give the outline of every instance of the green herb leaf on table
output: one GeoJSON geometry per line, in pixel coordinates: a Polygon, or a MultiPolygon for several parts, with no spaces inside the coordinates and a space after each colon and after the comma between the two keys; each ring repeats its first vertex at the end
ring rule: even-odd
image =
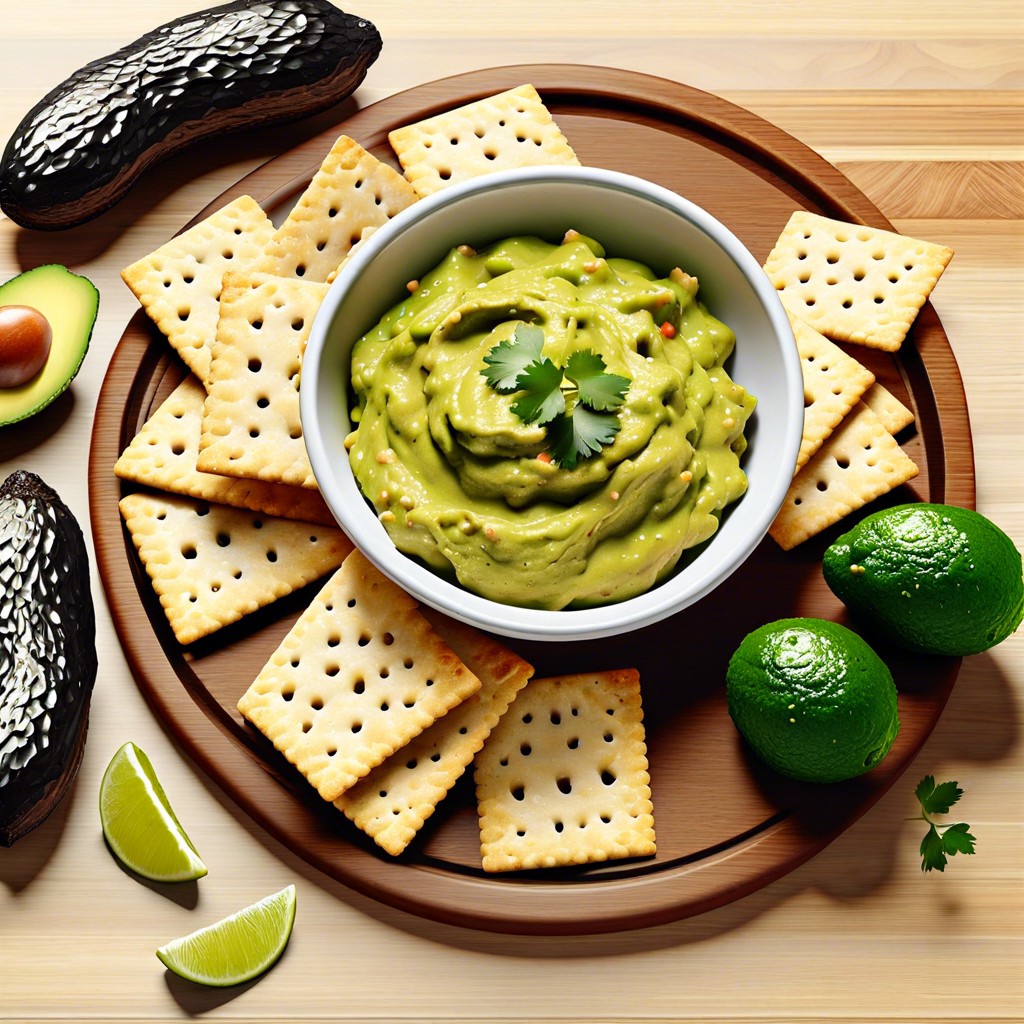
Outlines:
{"type": "Polygon", "coordinates": [[[481,371],[491,386],[501,393],[510,393],[520,389],[518,378],[532,362],[540,358],[544,341],[543,329],[534,325],[520,324],[515,329],[512,339],[503,341],[493,348],[484,359],[487,369],[481,371]]]}
{"type": "Polygon", "coordinates": [[[588,349],[573,352],[562,369],[549,358],[541,355],[544,337],[542,329],[534,325],[519,324],[510,339],[499,343],[484,358],[485,368],[480,372],[499,393],[524,392],[511,405],[511,411],[526,423],[546,424],[552,460],[563,468],[574,469],[579,458],[588,458],[613,441],[620,427],[618,417],[613,411],[622,405],[630,383],[627,377],[607,372],[604,358],[588,349]],[[566,380],[576,387],[567,387],[566,380]]]}
{"type": "Polygon", "coordinates": [[[933,821],[929,815],[947,813],[960,798],[963,792],[954,780],[937,785],[932,775],[926,775],[919,783],[915,790],[915,794],[921,807],[921,814],[913,820],[923,820],[930,826],[919,847],[922,860],[922,871],[938,870],[944,871],[948,857],[959,853],[970,855],[975,853],[976,838],[970,833],[968,824],[962,822],[946,824],[940,824],[933,821]]]}
{"type": "Polygon", "coordinates": [[[915,791],[917,797],[925,813],[936,813],[941,814],[948,813],[951,808],[960,798],[963,792],[957,785],[955,781],[943,783],[936,786],[933,776],[927,775],[921,781],[915,791]]]}

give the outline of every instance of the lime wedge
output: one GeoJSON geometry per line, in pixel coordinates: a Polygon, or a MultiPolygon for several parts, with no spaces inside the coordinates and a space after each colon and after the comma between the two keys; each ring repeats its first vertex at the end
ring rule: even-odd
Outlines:
{"type": "Polygon", "coordinates": [[[263,973],[277,961],[289,941],[294,921],[296,906],[296,892],[294,884],[214,924],[172,941],[156,950],[156,954],[163,964],[177,975],[203,985],[225,987],[245,982],[263,973]]]}
{"type": "Polygon", "coordinates": [[[177,819],[145,753],[129,741],[117,751],[106,769],[100,786],[99,805],[103,833],[113,853],[127,867],[142,877],[158,882],[177,882],[197,879],[207,874],[207,869],[177,819]]]}

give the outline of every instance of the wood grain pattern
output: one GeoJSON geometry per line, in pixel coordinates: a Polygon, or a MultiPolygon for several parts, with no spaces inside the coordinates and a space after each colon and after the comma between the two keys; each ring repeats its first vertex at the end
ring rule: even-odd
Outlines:
{"type": "MultiPolygon", "coordinates": [[[[936,729],[902,781],[824,852],[772,885],[716,911],[642,931],[570,938],[498,936],[422,921],[372,901],[311,868],[265,835],[180,753],[136,690],[95,580],[100,668],[82,771],[69,797],[42,828],[0,858],[0,1015],[11,1020],[172,1020],[187,1019],[366,1021],[857,1021],[1019,1021],[1024,1000],[1024,821],[1017,795],[1024,781],[1024,635],[968,660],[936,729]],[[117,870],[100,838],[94,801],[107,759],[128,738],[147,750],[211,872],[189,891],[148,888],[117,870]],[[223,916],[293,881],[299,885],[298,919],[289,949],[270,975],[240,991],[202,992],[167,978],[152,953],[156,945],[223,916]],[[954,861],[943,876],[920,875],[912,783],[927,772],[961,780],[963,815],[979,838],[978,856],[954,861]]],[[[627,17],[620,2],[408,4],[362,0],[350,5],[382,29],[385,50],[356,96],[359,106],[447,74],[507,64],[572,61],[653,73],[719,94],[765,117],[785,93],[785,128],[845,171],[852,162],[879,175],[854,180],[900,231],[950,244],[957,254],[931,298],[957,357],[968,397],[977,465],[977,506],[1021,542],[1024,537],[1024,464],[1016,413],[1024,377],[1018,300],[1024,286],[1024,221],[967,218],[953,208],[901,214],[891,205],[892,163],[941,181],[945,164],[1024,161],[1018,110],[1023,82],[1018,4],[1012,2],[827,4],[735,1],[699,8],[661,1],[627,17]],[[989,128],[989,112],[998,106],[1008,114],[1003,137],[989,128]],[[979,113],[976,135],[971,116],[943,119],[944,104],[979,113]]],[[[96,280],[103,298],[90,352],[72,390],[42,419],[0,433],[0,474],[27,467],[54,484],[84,524],[88,518],[86,455],[94,408],[109,358],[137,304],[118,278],[120,268],[152,250],[246,172],[328,127],[320,120],[201,149],[160,170],[88,231],[40,237],[0,222],[0,275],[48,262],[65,262],[96,280]]],[[[100,0],[83,8],[66,0],[4,6],[0,36],[0,139],[5,140],[30,105],[69,72],[171,17],[207,6],[209,0],[100,0]]]]}

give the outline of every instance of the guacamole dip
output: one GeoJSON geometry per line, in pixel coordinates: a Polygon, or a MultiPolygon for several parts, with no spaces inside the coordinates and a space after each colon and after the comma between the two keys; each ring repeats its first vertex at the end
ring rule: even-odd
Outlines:
{"type": "Polygon", "coordinates": [[[596,241],[570,231],[559,246],[533,237],[509,238],[477,253],[465,245],[451,251],[439,266],[408,287],[411,293],[356,342],[352,356],[353,430],[346,441],[354,476],[398,548],[481,595],[507,604],[550,609],[605,604],[642,593],[671,571],[682,552],[712,537],[722,509],[743,495],[747,481],[739,460],[746,446],[743,430],[756,401],[722,369],[736,341],[731,330],[708,313],[697,297],[698,281],[676,268],[663,279],[641,263],[607,257],[596,241]],[[485,377],[485,360],[501,342],[514,343],[521,324],[543,329],[543,355],[562,368],[574,351],[599,354],[608,372],[628,380],[613,437],[570,469],[552,459],[548,426],[524,421],[513,409],[517,394],[498,391],[485,377]]]}

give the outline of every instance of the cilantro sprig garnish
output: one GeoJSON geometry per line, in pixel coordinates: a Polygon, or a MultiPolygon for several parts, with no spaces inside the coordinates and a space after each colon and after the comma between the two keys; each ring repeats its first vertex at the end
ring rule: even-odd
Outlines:
{"type": "Polygon", "coordinates": [[[629,378],[607,372],[603,357],[589,349],[573,352],[562,368],[543,355],[544,331],[536,325],[519,324],[511,339],[498,343],[484,359],[485,367],[481,372],[491,386],[501,394],[522,393],[511,405],[511,411],[525,423],[547,424],[551,459],[563,468],[574,469],[579,458],[588,458],[613,441],[620,427],[616,411],[622,404],[630,383],[629,378]]]}
{"type": "Polygon", "coordinates": [[[937,870],[944,871],[948,857],[960,853],[968,855],[974,854],[976,839],[969,831],[969,824],[963,823],[937,824],[930,816],[934,814],[946,814],[963,794],[955,780],[936,785],[933,775],[925,775],[914,791],[923,813],[911,820],[923,820],[930,826],[920,846],[923,871],[937,870]]]}

